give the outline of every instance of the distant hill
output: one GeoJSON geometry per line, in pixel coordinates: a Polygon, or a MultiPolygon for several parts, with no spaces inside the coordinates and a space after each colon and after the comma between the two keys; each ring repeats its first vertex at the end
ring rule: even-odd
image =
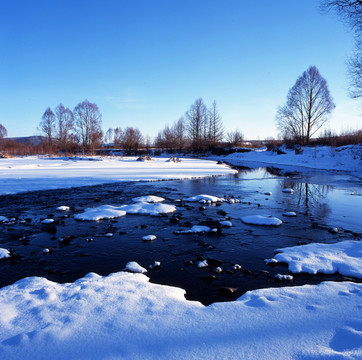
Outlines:
{"type": "Polygon", "coordinates": [[[6,138],[7,140],[11,140],[15,141],[19,143],[26,144],[37,145],[39,144],[46,139],[44,136],[30,136],[26,137],[18,137],[6,138]]]}

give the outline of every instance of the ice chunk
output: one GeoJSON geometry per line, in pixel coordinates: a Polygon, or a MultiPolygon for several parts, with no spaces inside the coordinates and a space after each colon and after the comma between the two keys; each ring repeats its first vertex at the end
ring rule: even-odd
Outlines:
{"type": "Polygon", "coordinates": [[[146,196],[136,197],[132,199],[135,202],[139,202],[154,203],[163,202],[165,200],[164,198],[152,195],[150,195],[146,196]]]}
{"type": "Polygon", "coordinates": [[[50,224],[54,222],[54,219],[44,219],[44,220],[40,222],[43,224],[50,224]]]}
{"type": "Polygon", "coordinates": [[[126,211],[120,207],[117,207],[109,205],[104,205],[94,208],[87,208],[83,213],[75,215],[75,219],[79,220],[88,221],[97,221],[103,219],[110,219],[120,217],[126,215],[126,211]]]}
{"type": "Polygon", "coordinates": [[[172,205],[157,203],[152,204],[154,203],[137,202],[137,203],[129,205],[124,205],[119,208],[125,211],[129,214],[141,214],[158,215],[166,213],[171,213],[175,211],[176,211],[176,206],[172,205]]]}
{"type": "Polygon", "coordinates": [[[68,211],[70,208],[67,206],[60,206],[56,208],[56,210],[61,211],[68,211]]]}
{"type": "Polygon", "coordinates": [[[1,248],[0,249],[0,259],[7,258],[11,257],[10,256],[10,252],[7,249],[1,248]]]}
{"type": "Polygon", "coordinates": [[[210,195],[201,194],[195,196],[183,199],[184,201],[191,202],[199,202],[202,200],[210,201],[213,203],[218,202],[222,202],[222,200],[221,198],[210,195]]]}
{"type": "Polygon", "coordinates": [[[154,235],[146,235],[148,236],[143,236],[142,239],[144,241],[153,241],[157,239],[158,238],[154,235]]]}
{"type": "Polygon", "coordinates": [[[246,216],[241,218],[242,221],[247,224],[258,225],[274,226],[278,226],[282,224],[281,220],[275,217],[270,216],[254,215],[249,215],[251,216],[246,216]]]}
{"type": "Polygon", "coordinates": [[[281,215],[288,217],[295,217],[296,215],[296,213],[292,211],[288,212],[285,212],[281,215]]]}

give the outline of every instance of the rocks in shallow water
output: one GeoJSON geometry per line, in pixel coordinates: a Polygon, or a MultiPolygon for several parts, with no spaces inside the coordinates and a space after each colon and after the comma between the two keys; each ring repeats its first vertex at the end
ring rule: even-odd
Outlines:
{"type": "Polygon", "coordinates": [[[220,267],[216,267],[214,270],[214,272],[219,273],[220,273],[224,270],[220,267]]]}
{"type": "Polygon", "coordinates": [[[207,259],[208,264],[213,267],[221,267],[223,263],[223,261],[222,260],[214,259],[207,259]]]}
{"type": "Polygon", "coordinates": [[[75,239],[75,236],[71,235],[69,235],[64,237],[60,240],[61,245],[62,244],[70,244],[73,239],[75,239]]]}
{"type": "Polygon", "coordinates": [[[338,231],[338,228],[334,227],[332,229],[331,227],[328,231],[331,233],[335,233],[334,234],[338,233],[339,229],[338,231]]]}
{"type": "Polygon", "coordinates": [[[43,223],[41,229],[41,230],[49,233],[54,234],[57,232],[57,228],[55,224],[53,222],[51,223],[43,223]]]}
{"type": "Polygon", "coordinates": [[[241,270],[244,268],[240,265],[238,264],[234,264],[236,265],[233,265],[233,270],[241,270]]]}
{"type": "Polygon", "coordinates": [[[220,287],[219,289],[219,293],[225,296],[232,296],[237,290],[236,288],[230,287],[220,287]]]}
{"type": "Polygon", "coordinates": [[[185,260],[184,263],[184,264],[189,266],[194,264],[194,262],[193,261],[188,259],[189,260],[185,260]]]}
{"type": "Polygon", "coordinates": [[[288,275],[279,274],[275,275],[275,280],[278,281],[292,281],[294,279],[292,275],[288,275]]]}
{"type": "Polygon", "coordinates": [[[200,276],[200,279],[207,281],[212,281],[216,279],[216,276],[214,275],[204,275],[200,276]]]}
{"type": "Polygon", "coordinates": [[[217,229],[217,234],[221,234],[222,230],[222,226],[220,222],[219,221],[209,220],[205,220],[207,221],[202,221],[198,224],[201,226],[205,226],[210,228],[211,229],[217,229]]]}
{"type": "Polygon", "coordinates": [[[219,210],[218,209],[217,214],[221,216],[225,216],[228,214],[223,210],[219,210]]]}

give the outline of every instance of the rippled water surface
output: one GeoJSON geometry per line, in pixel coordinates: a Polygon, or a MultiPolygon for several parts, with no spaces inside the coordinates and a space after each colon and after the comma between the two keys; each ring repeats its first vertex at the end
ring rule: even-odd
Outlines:
{"type": "Polygon", "coordinates": [[[179,286],[186,290],[187,298],[199,300],[206,304],[216,301],[233,300],[249,290],[266,287],[316,283],[328,279],[344,280],[342,276],[318,276],[298,275],[292,282],[282,283],[274,281],[274,275],[288,273],[287,268],[282,266],[272,268],[264,264],[264,259],[273,257],[274,249],[312,242],[323,242],[328,243],[359,238],[362,231],[362,201],[360,180],[346,175],[335,173],[308,173],[286,172],[275,168],[250,170],[240,170],[237,175],[194,180],[111,184],[61,190],[44,191],[0,197],[0,215],[15,219],[13,224],[0,224],[0,247],[12,249],[12,259],[0,260],[0,286],[6,286],[26,276],[43,276],[51,280],[62,282],[73,281],[91,271],[103,275],[122,270],[128,261],[135,261],[147,268],[156,261],[162,262],[160,269],[149,269],[148,274],[152,282],[179,286]],[[107,204],[111,205],[130,204],[133,197],[151,194],[166,197],[166,203],[178,204],[177,210],[180,220],[178,224],[169,223],[172,215],[156,217],[144,215],[127,215],[118,219],[93,222],[82,222],[74,220],[74,214],[86,208],[107,204]],[[223,229],[222,234],[175,234],[175,230],[184,229],[205,220],[219,220],[230,217],[233,227],[223,229]],[[199,203],[174,203],[179,199],[199,194],[208,194],[220,197],[240,199],[240,203],[216,205],[206,205],[205,210],[199,203]],[[283,224],[278,227],[247,225],[240,220],[244,215],[273,215],[283,220],[283,224]],[[221,260],[223,272],[214,273],[214,267],[199,269],[195,264],[202,259],[221,260]],[[51,217],[57,221],[56,233],[49,233],[41,226],[40,219],[51,217]],[[221,290],[222,286],[238,289],[228,298],[221,290]],[[141,241],[143,235],[156,234],[157,240],[150,242],[141,241]],[[60,204],[70,206],[71,210],[66,213],[55,211],[60,204]],[[289,218],[281,215],[286,211],[296,211],[297,217],[289,218]],[[233,264],[242,264],[244,271],[232,271],[233,264]],[[282,188],[293,188],[294,194],[282,192],[282,188]],[[328,231],[332,227],[339,227],[337,235],[328,231]],[[51,248],[51,254],[43,254],[43,248],[51,248]],[[65,245],[59,240],[71,236],[65,245]],[[104,235],[111,232],[115,235],[109,238],[104,235]],[[264,194],[272,191],[272,196],[264,194]]]}

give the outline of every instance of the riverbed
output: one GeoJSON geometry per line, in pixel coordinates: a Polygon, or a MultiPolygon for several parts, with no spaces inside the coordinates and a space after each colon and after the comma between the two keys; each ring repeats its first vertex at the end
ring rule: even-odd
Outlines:
{"type": "Polygon", "coordinates": [[[0,215],[12,220],[7,223],[0,224],[0,247],[11,249],[12,258],[0,260],[0,287],[9,285],[22,278],[30,276],[41,276],[57,282],[72,282],[90,272],[104,275],[123,270],[127,262],[135,261],[149,270],[147,274],[151,282],[177,286],[186,290],[186,297],[207,304],[217,301],[234,300],[247,291],[259,288],[319,283],[325,280],[351,280],[339,275],[295,275],[292,281],[279,281],[274,277],[278,274],[288,274],[287,268],[282,266],[270,267],[264,260],[273,257],[275,249],[315,242],[332,243],[344,240],[360,239],[362,228],[360,217],[362,207],[361,180],[342,172],[294,171],[275,168],[239,169],[237,174],[203,179],[150,182],[124,182],[57,190],[39,191],[0,196],[0,215]],[[165,203],[177,205],[175,213],[162,216],[128,215],[115,219],[86,222],[77,220],[73,217],[91,206],[131,204],[133,198],[144,195],[156,195],[165,198],[165,203]],[[178,234],[178,230],[187,230],[203,221],[227,220],[231,222],[232,227],[223,227],[222,233],[178,234]],[[273,227],[244,224],[241,218],[247,215],[270,215],[283,221],[282,225],[273,227]],[[215,204],[203,204],[181,200],[199,194],[207,194],[224,198],[226,202],[215,204]],[[40,222],[46,218],[55,219],[54,226],[48,228],[40,222]],[[157,239],[153,241],[142,241],[142,237],[151,234],[156,235],[157,239]],[[208,267],[200,268],[197,264],[205,259],[210,263],[208,267]],[[69,211],[56,211],[58,206],[69,206],[69,211]],[[287,212],[295,212],[295,217],[282,216],[287,212]],[[149,268],[156,262],[160,262],[160,266],[149,268]],[[293,192],[282,192],[291,188],[293,192]]]}

